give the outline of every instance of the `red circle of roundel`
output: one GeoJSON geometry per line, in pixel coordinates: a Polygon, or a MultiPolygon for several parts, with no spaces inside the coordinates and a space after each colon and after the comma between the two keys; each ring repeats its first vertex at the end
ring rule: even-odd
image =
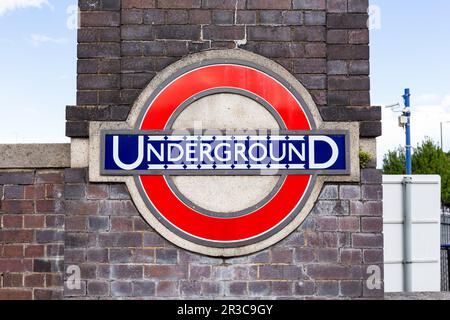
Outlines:
{"type": "MultiPolygon", "coordinates": [[[[203,215],[182,202],[171,189],[164,176],[140,176],[138,180],[148,199],[152,205],[166,221],[180,232],[192,238],[214,243],[236,243],[262,236],[275,228],[288,218],[299,205],[311,182],[311,176],[305,176],[291,175],[286,178],[282,186],[275,196],[266,205],[247,215],[233,218],[217,218],[203,215]]],[[[184,102],[196,94],[207,90],[219,88],[235,88],[248,91],[267,101],[280,116],[288,130],[311,130],[312,128],[305,111],[300,103],[290,91],[278,81],[262,71],[246,66],[234,64],[220,64],[201,67],[184,74],[167,85],[154,100],[149,103],[147,110],[139,126],[139,130],[165,130],[169,119],[184,102]]]]}

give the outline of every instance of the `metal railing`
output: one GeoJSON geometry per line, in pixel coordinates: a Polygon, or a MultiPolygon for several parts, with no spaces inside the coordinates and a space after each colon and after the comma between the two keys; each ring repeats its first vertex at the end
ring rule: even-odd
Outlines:
{"type": "Polygon", "coordinates": [[[441,291],[450,291],[450,215],[443,212],[443,214],[441,217],[441,291]]]}

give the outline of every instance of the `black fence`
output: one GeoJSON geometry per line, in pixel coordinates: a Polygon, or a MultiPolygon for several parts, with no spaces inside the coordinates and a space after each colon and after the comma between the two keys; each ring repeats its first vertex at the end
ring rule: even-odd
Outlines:
{"type": "Polygon", "coordinates": [[[442,291],[450,291],[450,214],[443,214],[441,217],[441,287],[442,291]]]}

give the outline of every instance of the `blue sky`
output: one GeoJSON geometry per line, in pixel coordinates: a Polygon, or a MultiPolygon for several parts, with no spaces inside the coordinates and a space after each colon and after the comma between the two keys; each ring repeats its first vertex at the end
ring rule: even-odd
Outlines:
{"type": "MultiPolygon", "coordinates": [[[[0,143],[63,142],[69,141],[64,135],[65,105],[75,104],[76,82],[76,31],[71,23],[73,19],[72,6],[76,4],[77,0],[0,0],[0,143]]],[[[370,0],[381,15],[373,16],[379,27],[371,30],[371,65],[372,105],[384,105],[400,102],[403,89],[410,86],[413,94],[412,101],[414,110],[413,127],[414,145],[426,136],[439,140],[439,122],[450,119],[450,64],[448,58],[450,54],[450,13],[450,0],[417,1],[397,0],[370,0]]],[[[397,115],[388,109],[383,111],[385,135],[379,139],[379,159],[387,151],[403,143],[403,132],[397,125],[397,115]]],[[[450,150],[450,123],[443,132],[447,139],[444,147],[450,150]]]]}
{"type": "Polygon", "coordinates": [[[69,141],[64,137],[65,115],[65,105],[75,104],[76,88],[76,29],[68,28],[67,24],[73,21],[72,17],[67,12],[71,5],[75,5],[77,0],[52,0],[48,1],[36,0],[0,0],[0,143],[55,142],[62,142],[69,141]],[[22,3],[24,7],[14,7],[14,3],[22,3]]]}
{"type": "MultiPolygon", "coordinates": [[[[371,29],[371,96],[373,105],[388,105],[403,101],[401,96],[405,87],[411,88],[413,96],[411,100],[413,109],[412,128],[413,146],[419,143],[426,137],[432,137],[437,143],[440,139],[440,121],[450,121],[450,43],[449,39],[450,27],[450,1],[446,0],[416,1],[398,0],[371,0],[371,5],[378,6],[381,14],[380,23],[380,29],[371,29]]],[[[386,151],[404,143],[404,134],[402,129],[397,126],[397,115],[390,110],[383,110],[383,137],[378,139],[378,149],[379,161],[386,151]]],[[[444,146],[445,150],[450,150],[450,123],[444,127],[444,146]]]]}

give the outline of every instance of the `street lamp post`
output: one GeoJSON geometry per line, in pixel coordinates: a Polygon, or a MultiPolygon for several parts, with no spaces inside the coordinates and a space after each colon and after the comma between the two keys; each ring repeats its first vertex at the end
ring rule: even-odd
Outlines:
{"type": "Polygon", "coordinates": [[[446,124],[450,123],[450,121],[444,121],[446,122],[441,122],[440,125],[440,130],[441,150],[444,150],[444,146],[443,131],[443,125],[446,124]]]}
{"type": "Polygon", "coordinates": [[[412,175],[411,153],[411,115],[410,98],[411,94],[410,93],[410,89],[405,89],[405,92],[403,96],[404,100],[405,108],[403,111],[403,116],[406,117],[405,129],[406,137],[406,174],[408,175],[412,175]]]}

